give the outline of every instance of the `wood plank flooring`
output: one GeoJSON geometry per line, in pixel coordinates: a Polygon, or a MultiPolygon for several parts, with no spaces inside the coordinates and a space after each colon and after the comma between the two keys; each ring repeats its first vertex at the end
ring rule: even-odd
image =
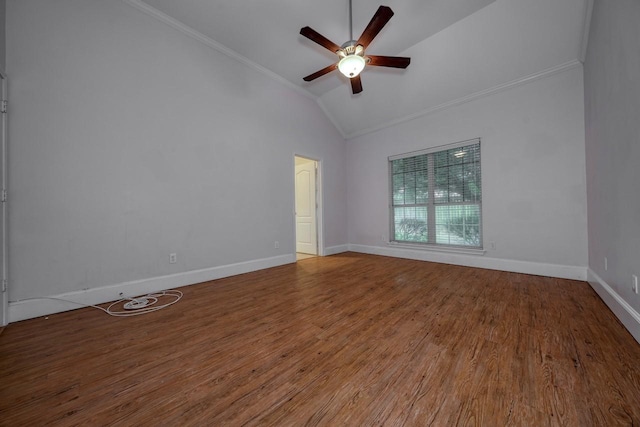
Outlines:
{"type": "Polygon", "coordinates": [[[471,425],[494,426],[591,426],[640,425],[640,347],[586,283],[549,278],[352,253],[312,258],[290,265],[182,288],[184,299],[167,309],[133,318],[114,318],[94,309],[83,309],[10,324],[0,336],[0,426],[42,425],[176,425],[218,426],[227,425],[430,426],[471,425]]]}

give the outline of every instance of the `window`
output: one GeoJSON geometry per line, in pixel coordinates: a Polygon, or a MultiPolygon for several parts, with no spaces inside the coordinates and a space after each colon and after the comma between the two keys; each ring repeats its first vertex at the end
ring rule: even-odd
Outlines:
{"type": "Polygon", "coordinates": [[[481,194],[480,139],[475,139],[435,149],[389,157],[391,204],[391,240],[395,242],[457,247],[482,248],[481,194]]]}

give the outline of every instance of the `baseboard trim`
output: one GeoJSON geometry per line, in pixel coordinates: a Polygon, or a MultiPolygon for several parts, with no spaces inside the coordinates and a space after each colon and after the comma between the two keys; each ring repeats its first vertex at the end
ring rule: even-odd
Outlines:
{"type": "Polygon", "coordinates": [[[561,265],[494,258],[482,256],[430,251],[393,247],[386,247],[359,245],[349,244],[349,250],[355,252],[434,262],[504,271],[577,280],[587,281],[587,267],[561,265]]]}
{"type": "Polygon", "coordinates": [[[635,339],[640,344],[640,314],[632,307],[609,285],[590,268],[588,270],[588,282],[594,290],[635,339]]]}
{"type": "MultiPolygon", "coordinates": [[[[49,296],[72,301],[85,305],[95,305],[120,299],[120,293],[126,296],[137,296],[168,289],[175,288],[251,272],[296,262],[295,254],[288,254],[279,256],[214,267],[135,281],[49,296]]],[[[9,323],[52,314],[77,309],[80,305],[56,300],[35,298],[10,302],[8,308],[8,317],[9,323]]]]}
{"type": "Polygon", "coordinates": [[[345,244],[346,245],[341,245],[329,247],[326,247],[324,251],[324,255],[327,256],[333,255],[341,253],[348,252],[349,250],[349,245],[345,244]]]}

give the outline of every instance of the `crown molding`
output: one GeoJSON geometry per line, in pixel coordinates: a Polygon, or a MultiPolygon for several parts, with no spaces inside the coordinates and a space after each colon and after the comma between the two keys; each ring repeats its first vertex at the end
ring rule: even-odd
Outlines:
{"type": "MultiPolygon", "coordinates": [[[[567,62],[504,84],[498,85],[449,102],[444,103],[434,107],[423,110],[371,127],[345,135],[345,139],[350,139],[378,131],[444,110],[510,89],[527,84],[534,81],[578,67],[583,65],[580,61],[575,60],[567,62]]],[[[330,121],[335,122],[330,116],[330,121]]],[[[326,109],[323,110],[327,113],[326,109]]]]}
{"type": "Polygon", "coordinates": [[[125,3],[141,11],[176,30],[233,59],[276,81],[306,98],[314,100],[342,137],[347,140],[378,131],[459,105],[531,82],[582,65],[586,55],[589,31],[593,6],[593,0],[586,0],[584,16],[583,32],[579,54],[579,58],[522,78],[484,90],[472,94],[467,96],[426,109],[367,128],[351,133],[346,133],[324,103],[322,98],[287,80],[270,70],[256,63],[164,13],[140,0],[121,0],[125,3]]]}
{"type": "Polygon", "coordinates": [[[201,43],[249,67],[278,82],[299,94],[313,100],[317,100],[317,97],[306,90],[294,84],[268,69],[254,62],[188,26],[140,0],[121,0],[125,3],[141,11],[163,23],[201,43]]]}
{"type": "Polygon", "coordinates": [[[582,64],[585,61],[587,53],[589,36],[593,10],[594,4],[594,0],[585,0],[585,8],[583,22],[583,31],[581,41],[579,57],[579,60],[582,64]]]}

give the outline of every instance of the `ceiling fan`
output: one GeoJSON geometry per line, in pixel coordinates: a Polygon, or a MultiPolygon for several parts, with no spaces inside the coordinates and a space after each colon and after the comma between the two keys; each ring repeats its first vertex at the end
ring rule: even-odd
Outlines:
{"type": "Polygon", "coordinates": [[[308,26],[301,29],[300,34],[338,55],[339,61],[303,78],[307,83],[332,71],[337,68],[341,73],[350,79],[353,95],[362,92],[362,86],[360,74],[366,65],[399,68],[407,68],[410,63],[410,58],[404,57],[365,55],[365,49],[393,16],[393,11],[388,6],[380,6],[358,40],[353,40],[352,0],[349,1],[350,40],[339,46],[308,26]]]}

